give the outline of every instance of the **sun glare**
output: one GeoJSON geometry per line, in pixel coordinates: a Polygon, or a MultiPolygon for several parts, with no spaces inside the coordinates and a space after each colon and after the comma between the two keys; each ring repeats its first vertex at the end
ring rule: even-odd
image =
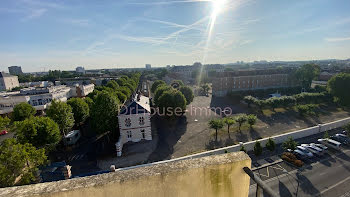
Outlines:
{"type": "Polygon", "coordinates": [[[216,17],[217,15],[218,14],[223,10],[226,2],[226,0],[213,0],[212,2],[213,6],[212,17],[216,17]]]}

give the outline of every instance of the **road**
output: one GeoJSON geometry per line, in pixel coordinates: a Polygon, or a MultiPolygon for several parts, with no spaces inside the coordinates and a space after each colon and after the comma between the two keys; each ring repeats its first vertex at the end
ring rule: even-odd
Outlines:
{"type": "MultiPolygon", "coordinates": [[[[304,169],[295,169],[291,168],[284,170],[283,169],[284,162],[266,170],[265,168],[258,171],[264,171],[260,176],[271,188],[281,196],[324,196],[328,197],[346,196],[350,196],[350,188],[348,187],[350,184],[350,150],[347,149],[342,152],[337,152],[316,162],[306,165],[304,169]],[[270,173],[274,173],[274,176],[271,176],[270,173]]],[[[250,187],[250,191],[249,196],[255,196],[256,184],[252,184],[250,187]]]]}

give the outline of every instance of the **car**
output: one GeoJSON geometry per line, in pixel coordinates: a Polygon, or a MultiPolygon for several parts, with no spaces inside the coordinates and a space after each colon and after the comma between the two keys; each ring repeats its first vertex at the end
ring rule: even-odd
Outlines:
{"type": "Polygon", "coordinates": [[[322,156],[323,154],[323,150],[317,147],[311,145],[305,144],[300,145],[305,148],[313,154],[318,156],[322,156]]]}
{"type": "Polygon", "coordinates": [[[343,138],[349,141],[350,141],[350,139],[347,135],[343,134],[335,134],[335,136],[337,136],[341,138],[343,138]]]}
{"type": "Polygon", "coordinates": [[[4,130],[0,132],[0,136],[5,135],[9,132],[5,130],[4,130]]]}
{"type": "Polygon", "coordinates": [[[314,156],[313,153],[312,153],[304,147],[300,146],[299,147],[298,145],[296,150],[298,150],[302,152],[308,157],[313,157],[314,156]]]}
{"type": "Polygon", "coordinates": [[[321,149],[324,151],[328,149],[328,147],[322,144],[316,143],[312,143],[309,145],[312,145],[321,149]]]}
{"type": "Polygon", "coordinates": [[[304,152],[301,151],[296,149],[297,150],[295,150],[292,152],[298,159],[303,160],[307,159],[307,157],[304,152]]]}
{"type": "Polygon", "coordinates": [[[328,138],[324,139],[318,139],[318,142],[326,146],[334,149],[339,150],[341,149],[341,145],[343,145],[341,143],[332,139],[327,139],[328,138]]]}
{"type": "Polygon", "coordinates": [[[333,135],[335,136],[331,136],[330,139],[337,141],[345,145],[349,145],[350,144],[349,140],[346,139],[340,136],[333,135]]]}

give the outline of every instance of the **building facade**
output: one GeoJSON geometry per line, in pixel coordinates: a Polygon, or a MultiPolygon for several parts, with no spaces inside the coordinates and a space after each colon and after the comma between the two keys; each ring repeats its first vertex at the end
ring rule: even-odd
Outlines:
{"type": "Polygon", "coordinates": [[[212,85],[212,94],[215,96],[225,96],[227,93],[236,91],[253,90],[260,89],[277,88],[295,86],[296,84],[292,79],[291,74],[290,76],[291,70],[286,70],[271,69],[267,70],[257,70],[239,71],[219,73],[216,76],[213,80],[212,85]]]}
{"type": "Polygon", "coordinates": [[[12,90],[14,88],[19,86],[18,76],[14,76],[7,73],[1,72],[0,75],[0,91],[7,90],[12,90]]]}
{"type": "Polygon", "coordinates": [[[21,67],[22,66],[10,66],[9,68],[8,66],[9,73],[12,75],[18,75],[23,74],[21,67]]]}
{"type": "Polygon", "coordinates": [[[150,98],[146,97],[139,94],[135,98],[133,102],[132,102],[126,107],[122,110],[118,116],[118,121],[119,125],[120,135],[118,142],[116,144],[117,156],[122,156],[122,151],[123,145],[128,142],[138,142],[142,140],[152,140],[151,124],[150,103],[150,98]]]}
{"type": "Polygon", "coordinates": [[[76,72],[79,74],[85,74],[86,73],[84,67],[76,67],[76,72]]]}
{"type": "Polygon", "coordinates": [[[15,105],[25,102],[33,106],[37,111],[41,110],[45,110],[50,104],[52,100],[58,100],[64,102],[66,102],[69,98],[74,97],[78,97],[79,94],[81,97],[86,96],[89,91],[93,91],[94,85],[92,84],[87,85],[87,87],[81,87],[82,90],[78,94],[76,87],[69,87],[64,85],[47,87],[45,88],[33,88],[35,87],[28,88],[24,88],[19,91],[6,94],[6,93],[0,95],[0,114],[7,114],[12,112],[15,105]]]}
{"type": "Polygon", "coordinates": [[[151,69],[151,64],[146,64],[145,67],[147,69],[151,69]]]}

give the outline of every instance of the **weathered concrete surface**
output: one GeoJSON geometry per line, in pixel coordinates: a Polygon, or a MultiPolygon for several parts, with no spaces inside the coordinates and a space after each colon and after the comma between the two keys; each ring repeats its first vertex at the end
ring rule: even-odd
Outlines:
{"type": "Polygon", "coordinates": [[[73,179],[62,181],[17,187],[6,188],[0,189],[0,196],[18,197],[25,196],[34,196],[65,197],[71,196],[78,197],[94,197],[117,196],[146,196],[150,197],[167,196],[220,196],[243,197],[248,196],[250,178],[242,169],[246,166],[251,167],[251,161],[248,155],[243,152],[237,152],[220,155],[211,156],[194,159],[171,162],[154,165],[93,176],[73,179]]]}

